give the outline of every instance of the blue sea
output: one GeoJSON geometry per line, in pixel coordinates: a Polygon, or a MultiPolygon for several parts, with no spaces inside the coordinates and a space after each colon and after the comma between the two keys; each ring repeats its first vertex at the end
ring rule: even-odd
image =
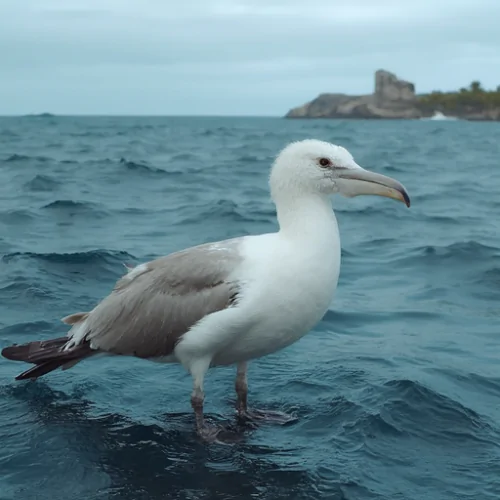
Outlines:
{"type": "MultiPolygon", "coordinates": [[[[0,118],[0,347],[63,335],[67,328],[59,319],[70,313],[89,310],[109,292],[128,264],[136,264],[198,243],[276,230],[277,225],[267,186],[270,163],[281,148],[294,139],[319,138],[346,146],[362,166],[394,177],[405,184],[412,198],[412,208],[382,197],[333,198],[342,238],[343,258],[338,292],[327,315],[306,337],[283,351],[250,363],[249,403],[255,407],[289,411],[298,418],[293,424],[241,430],[243,439],[234,445],[204,444],[196,437],[190,404],[191,378],[182,368],[128,358],[90,359],[67,371],[56,371],[34,382],[15,382],[14,377],[29,365],[0,359],[0,500],[290,499],[369,500],[484,500],[500,498],[500,123],[409,121],[295,121],[276,118],[34,117],[0,118]]],[[[234,368],[212,369],[206,381],[206,413],[213,422],[234,425],[234,368]]]]}

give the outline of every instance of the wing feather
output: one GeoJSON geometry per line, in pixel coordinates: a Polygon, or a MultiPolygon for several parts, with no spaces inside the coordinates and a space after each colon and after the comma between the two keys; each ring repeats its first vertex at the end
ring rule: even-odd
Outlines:
{"type": "Polygon", "coordinates": [[[90,340],[92,348],[116,354],[133,355],[143,358],[159,357],[171,354],[184,333],[205,316],[232,306],[236,304],[241,285],[235,277],[235,271],[242,260],[239,252],[240,238],[222,242],[197,246],[138,266],[137,272],[133,269],[119,280],[111,293],[89,314],[78,328],[85,328],[78,332],[79,341],[90,340]]]}

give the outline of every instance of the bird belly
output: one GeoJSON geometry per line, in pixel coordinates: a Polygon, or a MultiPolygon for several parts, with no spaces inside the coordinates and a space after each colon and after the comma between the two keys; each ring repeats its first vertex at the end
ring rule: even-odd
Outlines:
{"type": "Polygon", "coordinates": [[[244,331],[238,333],[236,337],[215,355],[213,359],[213,365],[223,365],[246,361],[267,355],[280,350],[294,343],[310,331],[322,318],[327,311],[333,297],[337,282],[337,278],[334,273],[332,277],[323,275],[313,279],[309,278],[305,281],[298,280],[296,276],[289,280],[283,280],[278,285],[269,287],[265,295],[259,301],[256,297],[252,309],[258,310],[255,322],[244,331]]]}

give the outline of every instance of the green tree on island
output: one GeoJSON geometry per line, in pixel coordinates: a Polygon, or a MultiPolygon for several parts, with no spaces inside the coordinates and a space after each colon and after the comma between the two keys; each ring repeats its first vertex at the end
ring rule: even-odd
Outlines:
{"type": "Polygon", "coordinates": [[[431,112],[437,110],[451,114],[455,113],[460,114],[468,112],[479,112],[500,107],[500,85],[494,90],[485,90],[479,81],[476,80],[471,82],[468,88],[462,87],[459,91],[449,92],[434,91],[429,94],[423,95],[419,98],[422,108],[431,112]]]}
{"type": "Polygon", "coordinates": [[[473,92],[479,92],[483,90],[479,81],[473,81],[470,85],[470,90],[473,92]]]}

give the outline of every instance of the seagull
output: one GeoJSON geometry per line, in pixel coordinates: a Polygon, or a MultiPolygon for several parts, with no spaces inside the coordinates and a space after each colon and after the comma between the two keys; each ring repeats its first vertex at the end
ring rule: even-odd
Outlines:
{"type": "Polygon", "coordinates": [[[35,379],[59,368],[65,370],[96,354],[132,356],[158,362],[181,364],[192,377],[191,405],[194,412],[197,433],[204,441],[215,442],[221,430],[204,419],[204,378],[211,367],[236,365],[236,408],[238,416],[251,422],[286,419],[286,415],[249,409],[247,405],[247,367],[249,361],[274,353],[298,341],[320,321],[330,306],[337,286],[341,260],[341,247],[338,227],[330,196],[338,193],[345,196],[376,195],[395,199],[410,206],[410,198],[404,186],[392,178],[361,168],[345,147],[313,139],[307,139],[288,144],[277,156],[270,171],[269,184],[279,226],[277,232],[246,236],[202,244],[132,267],[119,279],[110,293],[89,312],[77,312],[62,319],[70,328],[66,336],[5,347],[1,355],[10,360],[27,362],[35,365],[17,376],[16,380],[35,379]]]}

